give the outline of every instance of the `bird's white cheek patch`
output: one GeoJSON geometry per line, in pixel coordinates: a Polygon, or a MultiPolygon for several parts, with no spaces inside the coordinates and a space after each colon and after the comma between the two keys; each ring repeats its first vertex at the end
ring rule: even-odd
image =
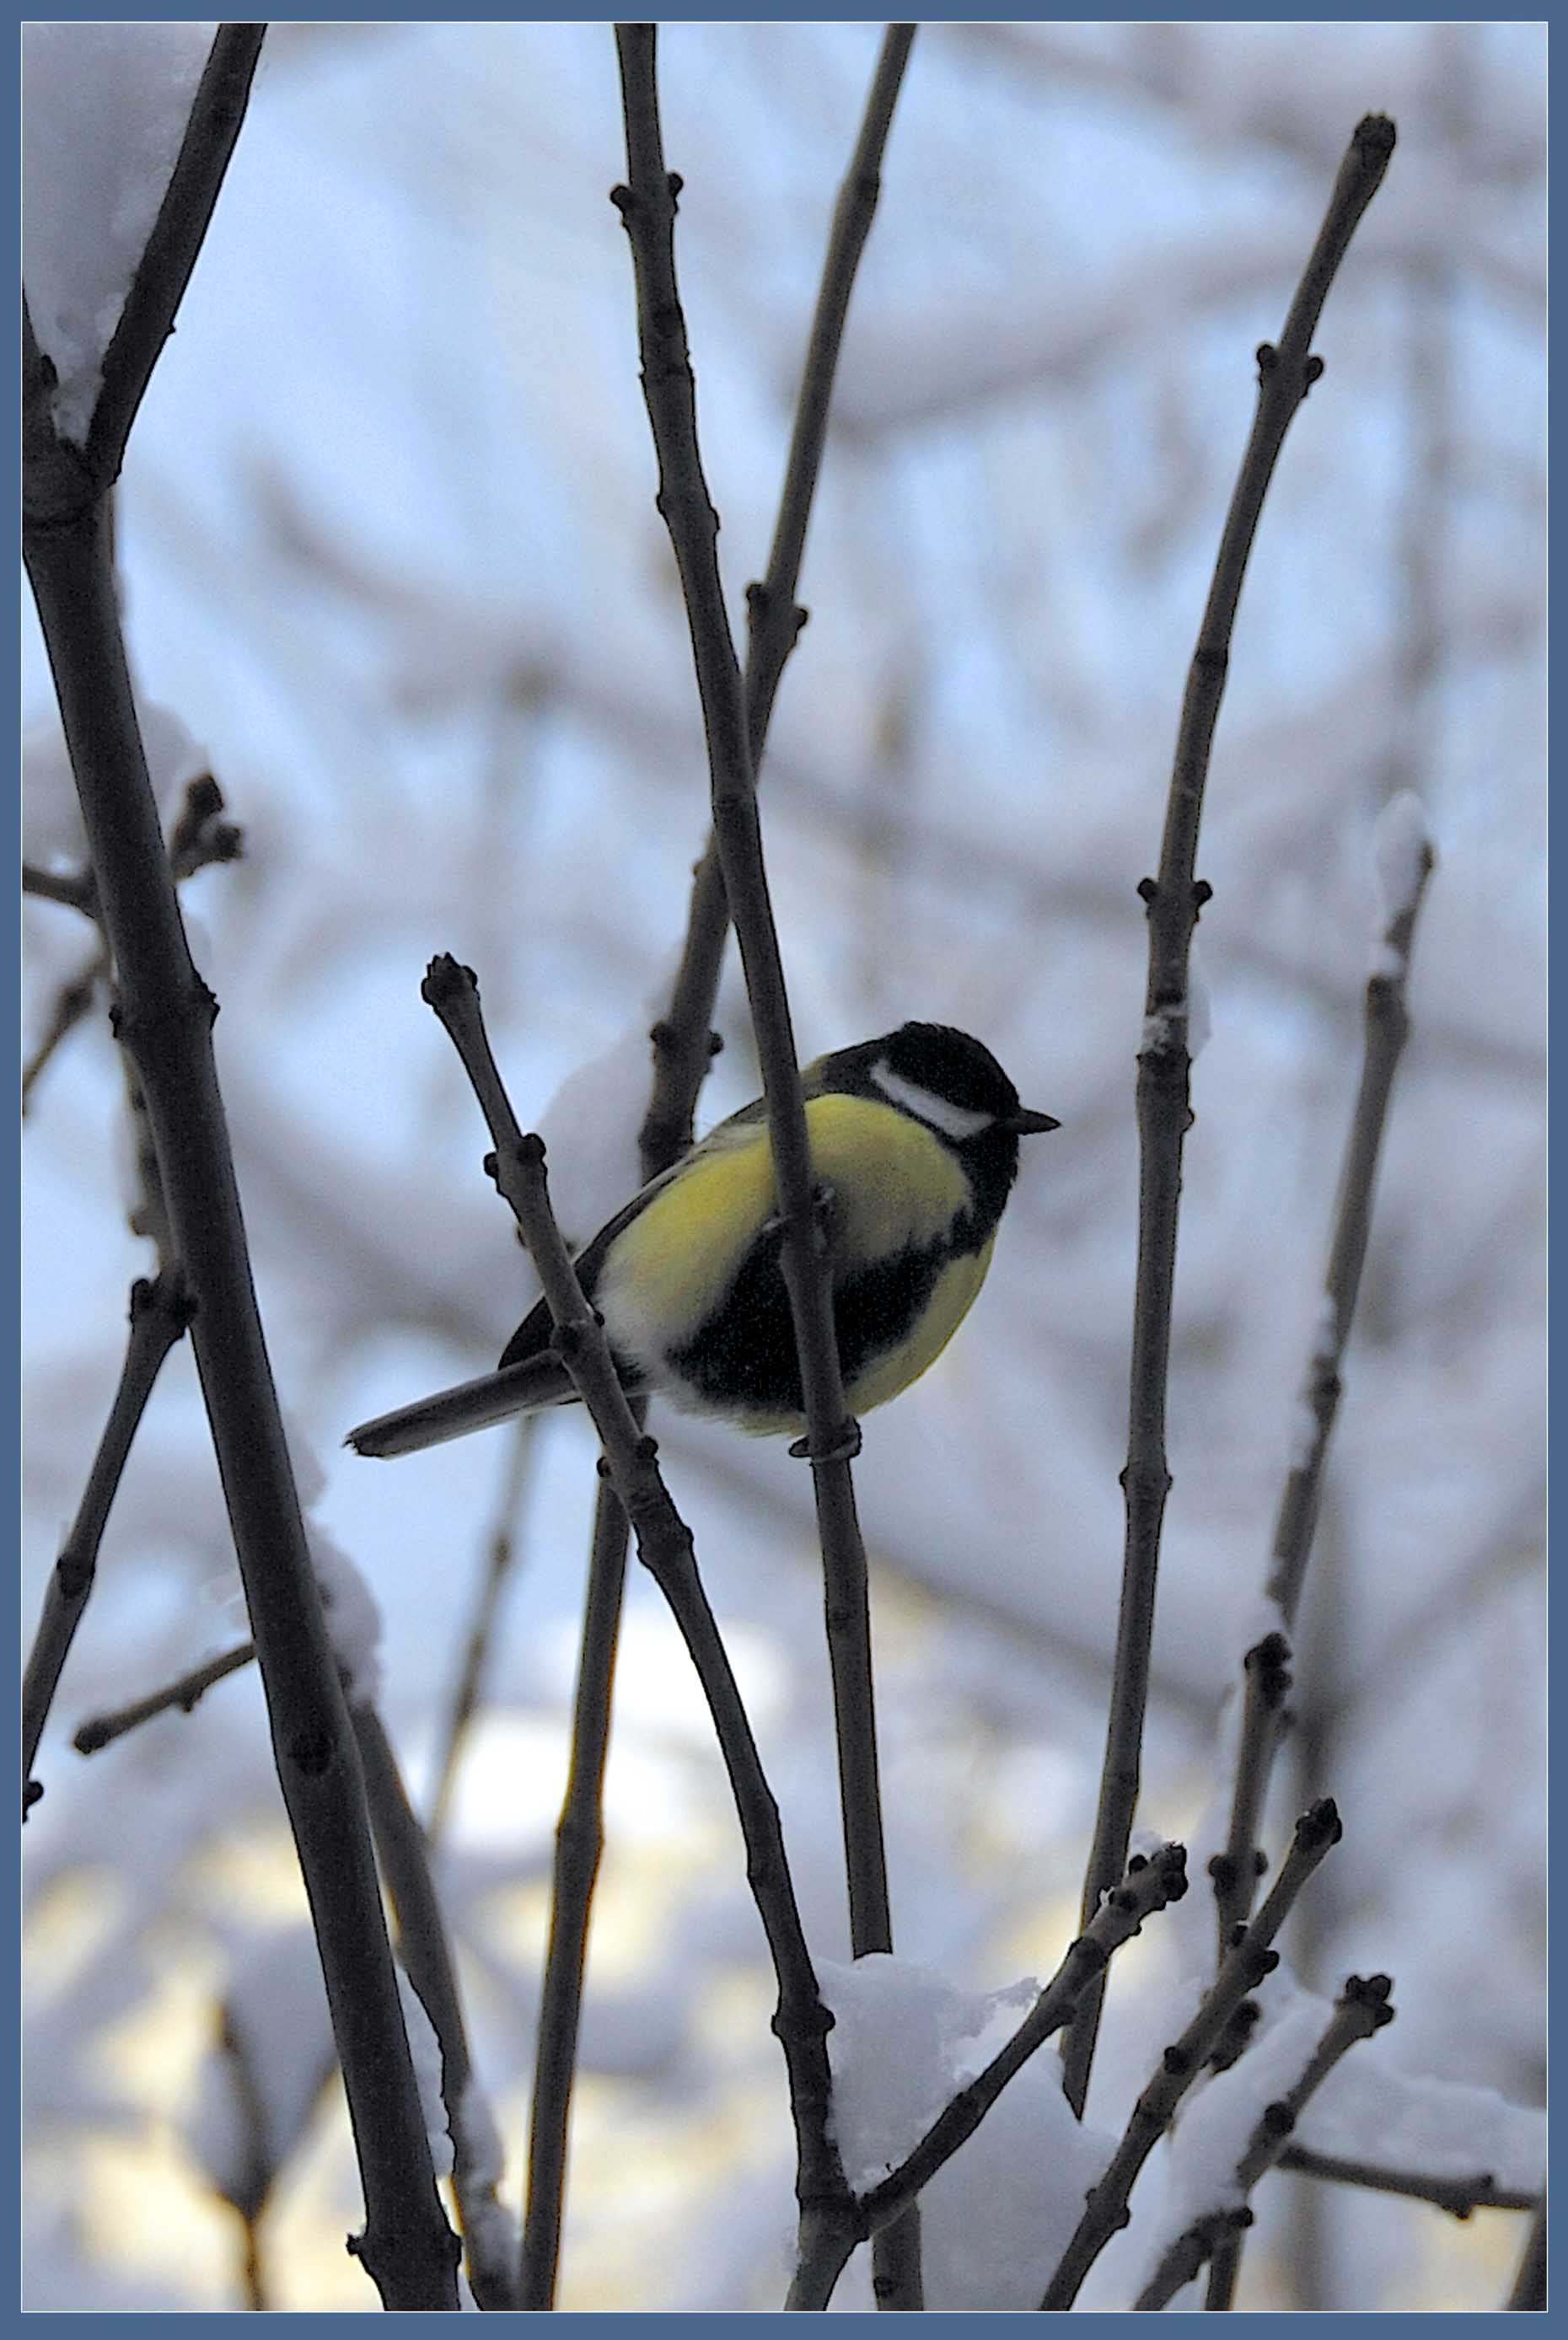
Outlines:
{"type": "Polygon", "coordinates": [[[885,1059],[872,1068],[870,1078],[889,1100],[955,1142],[976,1135],[994,1123],[994,1115],[962,1107],[896,1073],[885,1059]]]}

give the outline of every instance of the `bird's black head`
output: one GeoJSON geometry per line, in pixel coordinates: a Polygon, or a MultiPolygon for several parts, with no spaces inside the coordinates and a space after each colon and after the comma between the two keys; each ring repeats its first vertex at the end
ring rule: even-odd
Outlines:
{"type": "Polygon", "coordinates": [[[917,1117],[963,1157],[975,1195],[973,1216],[986,1233],[998,1218],[1017,1175],[1018,1136],[1059,1126],[1053,1117],[1021,1107],[1017,1087],[985,1045],[954,1026],[911,1021],[829,1062],[839,1075],[839,1084],[882,1097],[917,1117]]]}

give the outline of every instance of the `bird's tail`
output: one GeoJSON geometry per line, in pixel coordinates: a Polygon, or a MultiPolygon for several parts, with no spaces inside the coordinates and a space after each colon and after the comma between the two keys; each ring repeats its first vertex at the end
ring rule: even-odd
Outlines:
{"type": "Polygon", "coordinates": [[[559,1358],[547,1353],[456,1385],[360,1425],[349,1433],[346,1443],[362,1456],[390,1458],[422,1450],[542,1407],[571,1402],[576,1393],[559,1358]]]}

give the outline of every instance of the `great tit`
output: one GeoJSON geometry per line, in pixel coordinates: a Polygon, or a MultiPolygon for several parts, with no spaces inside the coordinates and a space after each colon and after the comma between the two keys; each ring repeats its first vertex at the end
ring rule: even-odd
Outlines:
{"type": "MultiPolygon", "coordinates": [[[[835,1321],[847,1403],[857,1416],[897,1395],[935,1362],[975,1300],[988,1269],[997,1225],[1017,1175],[1019,1135],[1059,1127],[1053,1116],[1021,1107],[1015,1086],[982,1043],[950,1026],[910,1021],[896,1031],[816,1059],[801,1074],[815,1178],[826,1192],[835,1321]]],[[[575,1258],[583,1290],[600,1314],[628,1394],[660,1392],[682,1410],[724,1418],[754,1433],[800,1432],[805,1423],[792,1316],[780,1265],[782,1244],[764,1100],[754,1101],[719,1124],[677,1164],[642,1187],[575,1258]]],[[[362,1454],[384,1458],[419,1450],[576,1394],[551,1342],[551,1321],[542,1299],[519,1325],[494,1372],[358,1426],[347,1442],[362,1454]]]]}

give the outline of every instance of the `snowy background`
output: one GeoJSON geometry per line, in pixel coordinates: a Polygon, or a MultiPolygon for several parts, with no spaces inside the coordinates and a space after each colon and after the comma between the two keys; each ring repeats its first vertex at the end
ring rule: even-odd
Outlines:
{"type": "MultiPolygon", "coordinates": [[[[967,1994],[1054,1968],[1074,1925],[1102,1749],[1122,1521],[1145,926],[1179,702],[1210,561],[1253,407],[1254,348],[1276,332],[1355,119],[1396,116],[1401,141],[1315,344],[1327,375],[1293,427],[1248,578],[1206,803],[1202,937],[1215,1033],[1195,1075],[1171,1389],[1172,1468],[1141,1822],[1182,1836],[1207,1797],[1217,1700],[1243,1647],[1289,1451],[1345,1135],[1376,896],[1374,821],[1396,789],[1424,798],[1442,862],[1424,912],[1361,1313],[1298,1648],[1298,1727],[1268,1840],[1311,1794],[1331,1791],[1347,1820],[1286,1938],[1295,1970],[1331,1998],[1347,1970],[1394,1975],[1399,2019],[1354,2053],[1531,2107],[1543,2090],[1543,27],[1534,25],[936,25],[921,30],[890,146],[801,584],[813,618],[782,685],[764,783],[765,840],[804,1053],[929,1016],[984,1036],[1061,1130],[1027,1156],[994,1274],[960,1339],[935,1372],[868,1427],[857,1479],[872,1558],[898,1947],[967,1994]]],[[[348,1425],[443,1382],[485,1369],[531,1296],[454,1056],[417,986],[433,950],[479,970],[493,1036],[525,1123],[576,1067],[612,1050],[641,1106],[640,1037],[683,924],[706,776],[638,380],[626,239],[605,197],[625,167],[609,31],[560,25],[283,26],[270,34],[242,140],[183,312],[138,421],[118,503],[125,613],[144,699],[205,748],[247,840],[185,889],[197,960],[222,1001],[217,1044],[269,1340],[283,1402],[327,1473],[317,1517],[356,1560],[384,1612],[384,1715],[416,1793],[432,1795],[460,1657],[503,1522],[516,1527],[481,1718],[467,1743],[442,1836],[442,1882],[515,2197],[591,1492],[586,1428],[560,1417],[521,1451],[509,1429],[386,1466],[341,1447],[348,1425]]],[[[88,1714],[157,1688],[244,1632],[208,1443],[187,1354],[176,1354],[138,1438],[40,1761],[29,1827],[28,2301],[35,2307],[240,2304],[242,2234],[213,2179],[232,2174],[218,2007],[254,2027],[293,2145],[263,2227],[263,2282],[274,2305],[366,2306],[364,2276],[342,2254],[356,2196],[340,2099],[312,2093],[326,2020],[251,1672],[87,1760],[68,1743],[88,1714]]],[[[650,1586],[630,1588],[563,2264],[571,2306],[774,2305],[789,2230],[789,2137],[759,1930],[715,1749],[673,1630],[650,1586]]],[[[819,261],[878,42],[876,27],[673,26],[660,43],[703,445],[737,615],[763,566],[819,261]]],[[[113,1392],[127,1291],[149,1251],[127,1231],[124,1087],[98,1008],[50,1058],[31,1095],[26,1155],[26,1579],[28,1635],[113,1392]]],[[[656,1423],[779,1797],[813,1943],[849,1955],[810,1502],[803,1468],[768,1445],[671,1419],[656,1423]]],[[[1506,2286],[1523,2223],[1503,2212],[1465,2224],[1402,2203],[1276,2176],[1244,2270],[1243,2305],[1493,2305],[1506,2286]]],[[[1091,2116],[1115,2129],[1169,2029],[1178,1929],[1152,1927],[1116,1983],[1091,2116]]],[[[52,702],[35,631],[26,637],[27,851],[67,866],[74,849],[46,721],[52,702]]],[[[25,906],[26,1047],[93,955],[67,907],[25,906]]],[[[730,968],[703,1123],[755,1093],[743,999],[730,968]]],[[[602,1145],[581,1175],[585,1234],[630,1172],[602,1145]]],[[[1146,2256],[1136,2228],[1106,2295],[1126,2300],[1146,2256]]],[[[1407,2156],[1435,2159],[1441,2120],[1414,2118],[1407,2156]]]]}

